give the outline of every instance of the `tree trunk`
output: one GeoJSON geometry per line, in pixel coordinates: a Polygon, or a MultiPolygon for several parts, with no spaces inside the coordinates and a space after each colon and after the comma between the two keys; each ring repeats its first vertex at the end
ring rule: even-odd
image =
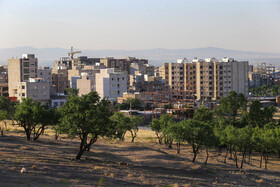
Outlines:
{"type": "Polygon", "coordinates": [[[227,148],[226,154],[224,159],[224,163],[226,163],[226,161],[228,153],[228,149],[227,148]]]}
{"type": "Polygon", "coordinates": [[[250,165],[251,161],[251,152],[250,150],[248,157],[248,162],[250,165]]]}
{"type": "Polygon", "coordinates": [[[268,159],[268,153],[266,153],[265,160],[265,169],[267,169],[268,159]]]}
{"type": "Polygon", "coordinates": [[[263,153],[261,153],[260,160],[260,168],[262,168],[262,165],[263,153]]]}
{"type": "Polygon", "coordinates": [[[242,155],[242,159],[240,168],[243,168],[243,164],[245,159],[245,150],[242,155]]]}
{"type": "Polygon", "coordinates": [[[207,164],[209,156],[208,147],[206,149],[206,157],[205,164],[207,164]]]}
{"type": "Polygon", "coordinates": [[[27,140],[31,141],[29,140],[31,140],[31,131],[29,129],[25,128],[24,127],[25,131],[27,140]]]}
{"type": "Polygon", "coordinates": [[[85,151],[86,150],[82,148],[81,150],[81,147],[77,155],[76,156],[76,160],[79,160],[85,151]]]}
{"type": "Polygon", "coordinates": [[[180,145],[181,145],[179,141],[177,144],[177,154],[180,154],[180,145]]]}
{"type": "Polygon", "coordinates": [[[234,151],[234,156],[235,164],[236,168],[240,168],[238,166],[238,158],[237,153],[238,152],[234,151]]]}
{"type": "Polygon", "coordinates": [[[196,151],[194,144],[193,147],[193,154],[194,154],[192,162],[195,162],[197,154],[197,149],[196,151]]]}
{"type": "Polygon", "coordinates": [[[132,129],[130,132],[131,132],[131,136],[132,138],[131,142],[134,142],[134,140],[136,137],[136,133],[133,133],[132,129]]]}
{"type": "Polygon", "coordinates": [[[173,147],[172,146],[173,140],[171,139],[169,139],[168,142],[169,143],[168,148],[172,149],[173,147]]]}
{"type": "Polygon", "coordinates": [[[156,135],[158,139],[159,144],[162,144],[162,139],[159,134],[160,133],[156,133],[156,135]]]}
{"type": "Polygon", "coordinates": [[[55,134],[55,140],[58,140],[59,135],[56,131],[55,134]]]}

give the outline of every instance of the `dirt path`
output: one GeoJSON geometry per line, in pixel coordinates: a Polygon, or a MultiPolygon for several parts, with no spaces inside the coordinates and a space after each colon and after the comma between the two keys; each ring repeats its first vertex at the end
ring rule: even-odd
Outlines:
{"type": "Polygon", "coordinates": [[[258,157],[252,157],[252,164],[245,164],[245,170],[236,169],[232,160],[228,160],[228,164],[223,164],[223,156],[214,151],[210,153],[209,163],[206,167],[204,163],[204,150],[198,155],[198,159],[196,163],[191,162],[192,155],[190,147],[184,146],[181,155],[177,154],[175,149],[169,149],[162,145],[157,144],[153,138],[145,138],[149,132],[141,131],[140,137],[143,141],[134,143],[100,139],[97,143],[93,145],[90,152],[86,152],[81,161],[77,161],[73,159],[78,150],[79,145],[78,140],[63,139],[58,141],[54,140],[53,136],[43,135],[38,142],[29,142],[25,140],[24,134],[9,132],[4,136],[0,136],[0,186],[95,186],[99,183],[105,186],[157,186],[172,185],[183,186],[187,185],[196,186],[230,185],[263,186],[280,186],[280,160],[275,157],[270,162],[268,170],[258,168],[258,157]],[[26,173],[20,173],[21,168],[25,167],[27,171],[26,173]]]}

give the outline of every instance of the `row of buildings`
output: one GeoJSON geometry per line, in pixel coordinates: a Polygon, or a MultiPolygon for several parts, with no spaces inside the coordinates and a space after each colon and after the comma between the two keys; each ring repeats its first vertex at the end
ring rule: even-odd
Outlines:
{"type": "Polygon", "coordinates": [[[82,56],[75,59],[74,58],[64,57],[59,60],[54,62],[54,66],[52,68],[46,67],[38,67],[38,60],[34,54],[24,54],[22,58],[12,59],[8,59],[8,66],[5,70],[6,79],[5,82],[6,95],[5,95],[20,101],[24,98],[30,97],[48,105],[59,106],[65,102],[67,88],[71,88],[78,89],[80,95],[89,93],[91,91],[97,91],[102,99],[104,97],[113,102],[117,102],[117,98],[122,96],[123,93],[135,88],[136,76],[144,77],[141,80],[144,84],[144,78],[154,74],[154,66],[148,65],[148,60],[144,59],[138,59],[130,57],[123,59],[116,59],[111,57],[101,58],[87,58],[86,56],[82,56]]]}
{"type": "Polygon", "coordinates": [[[185,85],[192,85],[192,94],[196,101],[214,101],[226,96],[231,90],[248,96],[250,72],[251,66],[249,66],[248,61],[238,61],[232,58],[224,58],[220,60],[213,58],[200,59],[195,58],[190,61],[185,58],[156,67],[149,65],[147,59],[138,59],[133,57],[129,57],[122,59],[116,59],[112,57],[100,58],[89,58],[85,56],[81,56],[77,58],[69,57],[63,57],[54,62],[53,68],[38,66],[38,60],[34,54],[24,54],[22,58],[8,59],[8,67],[0,67],[0,94],[4,96],[8,96],[20,101],[25,97],[29,97],[51,106],[58,107],[66,101],[66,92],[67,88],[71,88],[78,89],[80,95],[86,94],[92,91],[97,91],[102,99],[104,97],[113,102],[123,101],[129,95],[151,92],[166,90],[184,90],[189,89],[185,85]]]}
{"type": "Polygon", "coordinates": [[[206,101],[216,100],[226,96],[230,91],[235,91],[238,93],[242,93],[246,96],[248,96],[248,61],[237,61],[232,58],[224,58],[220,61],[214,58],[200,59],[195,58],[190,62],[186,59],[178,60],[177,63],[165,63],[163,66],[159,67],[158,73],[165,81],[165,85],[172,89],[181,89],[177,87],[185,83],[189,83],[193,85],[193,89],[197,100],[208,100],[206,101]]]}

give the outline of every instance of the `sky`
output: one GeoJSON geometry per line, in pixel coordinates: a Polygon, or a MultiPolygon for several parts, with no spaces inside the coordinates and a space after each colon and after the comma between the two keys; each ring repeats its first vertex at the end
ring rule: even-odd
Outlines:
{"type": "Polygon", "coordinates": [[[215,47],[238,50],[279,53],[280,49],[280,0],[195,0],[0,0],[0,48],[9,48],[27,46],[42,48],[51,48],[56,47],[69,49],[71,45],[75,48],[96,50],[109,49],[121,49],[128,50],[161,48],[172,49],[187,49],[205,47],[215,47]]]}

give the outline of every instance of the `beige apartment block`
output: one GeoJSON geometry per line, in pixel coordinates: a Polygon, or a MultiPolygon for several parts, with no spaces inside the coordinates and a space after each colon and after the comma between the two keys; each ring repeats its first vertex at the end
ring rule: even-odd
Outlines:
{"type": "Polygon", "coordinates": [[[101,68],[100,73],[96,73],[96,77],[95,75],[96,81],[96,90],[101,98],[107,98],[111,101],[117,102],[117,98],[122,96],[124,92],[127,92],[127,73],[125,72],[117,72],[113,69],[115,68],[110,68],[106,69],[102,69],[101,68]]]}
{"type": "Polygon", "coordinates": [[[84,76],[94,76],[95,74],[100,72],[100,68],[105,68],[105,66],[92,65],[88,65],[86,66],[73,66],[72,69],[68,70],[68,77],[69,85],[71,88],[75,88],[75,82],[77,78],[77,77],[84,76]]]}
{"type": "Polygon", "coordinates": [[[22,98],[26,98],[28,97],[45,104],[48,104],[50,100],[50,83],[41,78],[29,78],[29,81],[27,82],[18,82],[17,85],[17,92],[15,96],[21,103],[22,99],[22,98]]]}
{"type": "Polygon", "coordinates": [[[218,61],[214,58],[210,58],[212,59],[204,59],[206,60],[199,59],[195,59],[192,61],[196,66],[196,94],[197,100],[205,100],[210,101],[214,96],[215,89],[214,80],[214,62],[218,61]]]}
{"type": "Polygon", "coordinates": [[[34,57],[36,56],[33,54],[24,54],[23,53],[22,58],[16,59],[8,59],[8,76],[9,96],[11,97],[15,97],[17,94],[17,86],[18,82],[25,82],[29,80],[29,78],[35,78],[37,77],[38,59],[34,57]]]}
{"type": "Polygon", "coordinates": [[[95,86],[95,76],[93,75],[89,75],[91,76],[82,76],[81,79],[77,79],[77,88],[79,91],[79,95],[84,95],[90,93],[92,91],[96,91],[95,86]]]}
{"type": "Polygon", "coordinates": [[[249,84],[248,77],[248,61],[237,61],[231,58],[225,58],[220,61],[214,58],[200,59],[194,58],[191,63],[186,60],[188,59],[179,60],[175,63],[167,63],[159,68],[159,73],[162,78],[165,79],[165,85],[172,89],[186,90],[186,87],[182,88],[182,86],[189,82],[193,87],[194,93],[197,100],[208,101],[219,99],[228,95],[232,91],[236,91],[237,93],[241,93],[248,97],[248,88],[249,84]]]}
{"type": "Polygon", "coordinates": [[[248,61],[236,61],[235,59],[231,58],[223,58],[222,61],[216,62],[215,65],[215,85],[216,87],[214,95],[214,99],[218,99],[222,97],[226,97],[231,91],[236,91],[237,93],[241,93],[245,95],[247,97],[249,93],[249,79],[248,74],[249,70],[248,61]]]}
{"type": "Polygon", "coordinates": [[[52,70],[52,84],[51,93],[64,93],[69,87],[68,74],[68,70],[64,68],[57,68],[52,70]]]}
{"type": "Polygon", "coordinates": [[[38,74],[37,72],[38,76],[36,77],[44,79],[44,81],[48,82],[50,84],[50,88],[51,88],[52,82],[52,69],[48,67],[39,67],[38,70],[38,74]]]}

